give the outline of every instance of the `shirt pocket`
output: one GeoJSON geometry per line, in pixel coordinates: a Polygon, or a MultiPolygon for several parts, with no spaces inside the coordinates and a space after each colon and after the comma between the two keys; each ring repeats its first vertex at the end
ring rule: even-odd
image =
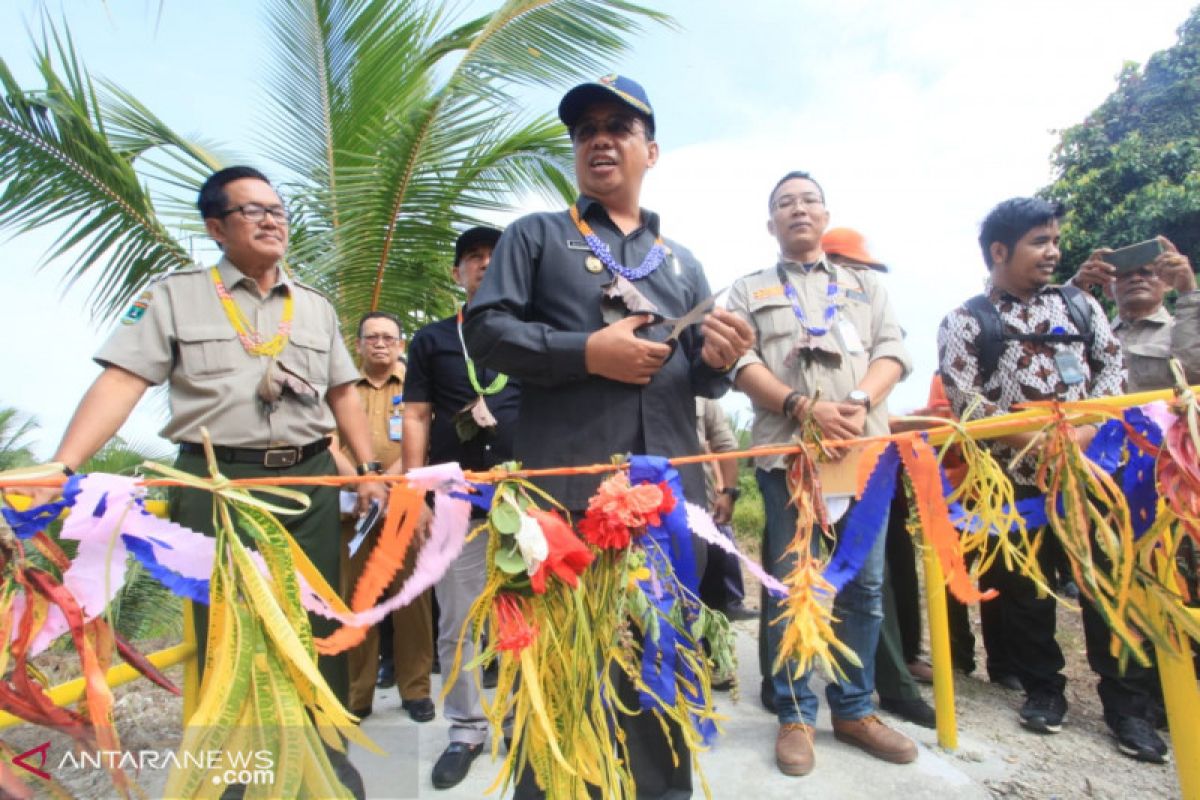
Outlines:
{"type": "Polygon", "coordinates": [[[781,339],[791,341],[797,338],[798,330],[797,320],[791,302],[784,296],[772,296],[765,298],[751,301],[750,310],[757,329],[758,338],[764,344],[781,339]]]}
{"type": "Polygon", "coordinates": [[[1171,354],[1171,346],[1169,342],[1141,342],[1124,345],[1126,367],[1132,384],[1140,388],[1158,387],[1170,384],[1173,380],[1169,365],[1171,354]],[[1167,383],[1163,384],[1164,379],[1167,383]]]}
{"type": "Polygon", "coordinates": [[[182,374],[193,377],[210,377],[233,374],[245,360],[241,343],[229,322],[218,324],[193,323],[180,325],[177,334],[178,358],[178,369],[182,374]]]}
{"type": "Polygon", "coordinates": [[[309,330],[293,330],[287,345],[279,356],[280,362],[290,370],[322,390],[327,386],[330,360],[330,340],[317,332],[309,330]]]}

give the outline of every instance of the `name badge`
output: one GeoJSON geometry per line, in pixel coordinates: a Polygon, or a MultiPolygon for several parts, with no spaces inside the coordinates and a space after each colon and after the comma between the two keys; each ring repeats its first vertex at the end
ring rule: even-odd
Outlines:
{"type": "Polygon", "coordinates": [[[400,415],[393,415],[389,417],[388,431],[389,439],[395,442],[401,442],[403,438],[403,417],[400,415]]]}
{"type": "Polygon", "coordinates": [[[846,319],[842,318],[836,324],[834,330],[846,352],[852,354],[856,354],[864,352],[863,343],[854,325],[846,319]]]}
{"type": "Polygon", "coordinates": [[[590,251],[590,248],[585,241],[575,240],[567,240],[566,245],[568,249],[573,250],[590,251]]]}
{"type": "Polygon", "coordinates": [[[1084,383],[1085,375],[1082,364],[1078,356],[1071,350],[1063,349],[1056,352],[1054,358],[1058,372],[1063,382],[1069,386],[1084,383]]]}

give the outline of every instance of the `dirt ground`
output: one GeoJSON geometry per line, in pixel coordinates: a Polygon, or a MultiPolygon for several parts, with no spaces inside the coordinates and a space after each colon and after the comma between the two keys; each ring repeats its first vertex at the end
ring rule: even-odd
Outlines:
{"type": "MultiPolygon", "coordinates": [[[[990,753],[1003,753],[1004,766],[998,777],[982,778],[980,787],[996,798],[1098,798],[1109,800],[1132,798],[1179,798],[1180,792],[1173,764],[1162,766],[1141,764],[1119,754],[1101,718],[1094,677],[1087,666],[1079,615],[1062,607],[1059,616],[1059,634],[1067,661],[1069,714],[1067,724],[1060,735],[1041,736],[1023,730],[1016,720],[1022,700],[1020,693],[1005,690],[987,682],[980,669],[974,677],[955,675],[958,724],[965,740],[983,741],[990,753]]],[[[164,751],[176,748],[181,740],[181,700],[142,680],[115,690],[117,724],[127,751],[164,751]]],[[[25,725],[4,730],[0,736],[18,754],[51,739],[48,767],[55,767],[70,747],[66,739],[25,725]]],[[[51,770],[75,797],[96,800],[116,795],[102,770],[51,770]]],[[[55,682],[71,677],[73,655],[51,653],[39,658],[39,666],[55,682]]],[[[151,797],[159,796],[166,774],[157,772],[140,776],[140,782],[151,797]]],[[[966,745],[954,755],[964,762],[983,761],[985,753],[966,745]]],[[[757,708],[757,686],[744,685],[739,703],[757,708]]],[[[739,632],[752,636],[754,623],[738,623],[739,632]]],[[[143,643],[144,653],[165,646],[166,642],[143,643]]],[[[773,725],[770,716],[762,713],[763,726],[773,725]]],[[[179,667],[169,673],[177,681],[181,679],[179,667]]],[[[442,796],[430,788],[428,796],[442,796]]],[[[976,661],[983,663],[982,651],[976,661]]]]}

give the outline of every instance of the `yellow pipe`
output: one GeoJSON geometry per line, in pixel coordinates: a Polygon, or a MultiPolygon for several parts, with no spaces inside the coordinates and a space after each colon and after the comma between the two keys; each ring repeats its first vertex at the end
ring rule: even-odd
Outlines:
{"type": "MultiPolygon", "coordinates": [[[[148,660],[161,670],[180,663],[195,662],[196,647],[193,636],[193,642],[185,642],[147,655],[148,660]]],[[[61,707],[79,701],[85,694],[86,680],[82,677],[51,688],[47,694],[57,706],[61,707]]],[[[128,664],[124,663],[111,667],[106,674],[106,681],[110,687],[120,686],[141,677],[141,673],[128,664]]],[[[25,721],[6,712],[0,711],[0,729],[24,722],[25,721]]]]}
{"type": "Polygon", "coordinates": [[[1171,648],[1157,650],[1159,678],[1162,686],[1177,773],[1183,800],[1200,800],[1200,692],[1192,658],[1190,640],[1171,625],[1170,632],[1178,647],[1178,652],[1171,648]]]}
{"type": "Polygon", "coordinates": [[[928,617],[938,744],[948,750],[957,750],[957,728],[947,606],[945,591],[945,579],[936,552],[928,542],[924,542],[921,548],[923,557],[928,617]]]}
{"type": "Polygon", "coordinates": [[[183,606],[183,644],[191,649],[192,656],[184,662],[184,672],[182,689],[183,707],[183,720],[185,725],[192,716],[196,709],[198,701],[200,676],[200,669],[198,661],[198,651],[192,601],[184,599],[183,606]]]}

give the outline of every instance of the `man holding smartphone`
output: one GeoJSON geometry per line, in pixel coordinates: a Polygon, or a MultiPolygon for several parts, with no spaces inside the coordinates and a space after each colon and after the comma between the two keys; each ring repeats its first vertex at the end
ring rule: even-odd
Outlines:
{"type": "Polygon", "coordinates": [[[1153,240],[1161,245],[1161,252],[1152,260],[1120,269],[1105,258],[1116,252],[1103,247],[1093,252],[1070,281],[1085,291],[1097,285],[1117,304],[1117,316],[1112,326],[1123,348],[1128,372],[1128,390],[1134,392],[1168,388],[1175,384],[1169,365],[1170,358],[1178,359],[1183,366],[1188,384],[1200,383],[1200,295],[1190,261],[1164,236],[1153,240]],[[1174,317],[1164,306],[1164,298],[1170,289],[1177,292],[1174,317]]]}

